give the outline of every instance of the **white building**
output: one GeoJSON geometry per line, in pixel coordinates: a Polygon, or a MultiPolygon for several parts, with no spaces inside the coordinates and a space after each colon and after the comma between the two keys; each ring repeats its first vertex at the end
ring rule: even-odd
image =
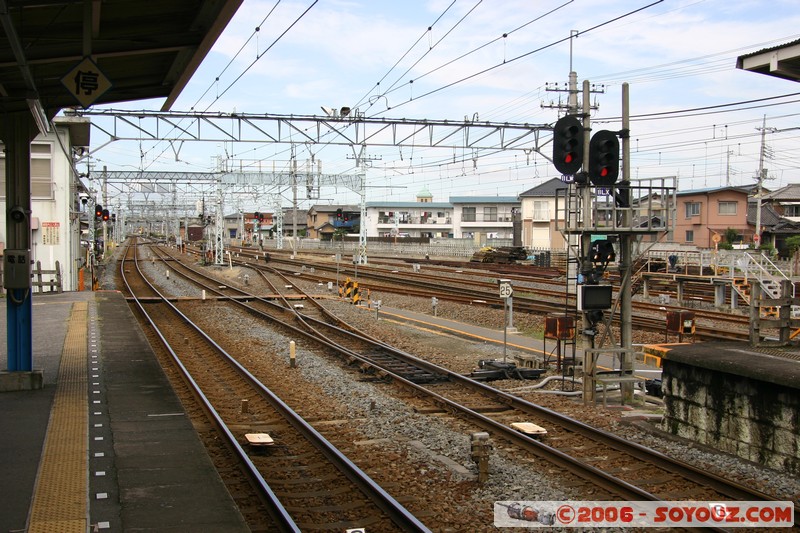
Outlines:
{"type": "MultiPolygon", "coordinates": [[[[62,289],[66,291],[78,290],[79,270],[86,265],[86,247],[81,245],[81,214],[85,209],[94,210],[90,201],[85,206],[80,199],[88,197],[73,169],[73,153],[89,147],[89,119],[73,117],[58,117],[53,120],[54,130],[44,136],[38,135],[31,144],[31,258],[34,268],[39,261],[43,270],[55,270],[57,261],[62,275],[62,289]]],[[[10,206],[6,206],[6,172],[4,152],[0,152],[0,203],[4,211],[10,206]]],[[[0,217],[0,250],[5,250],[6,236],[5,217],[0,217]]],[[[86,275],[86,288],[90,288],[88,275],[86,275]]]]}
{"type": "Polygon", "coordinates": [[[426,189],[418,193],[416,202],[367,202],[366,233],[370,237],[417,237],[471,239],[480,244],[489,239],[513,239],[513,213],[521,204],[516,197],[487,196],[465,197],[451,197],[449,202],[433,202],[433,197],[426,189]]]}
{"type": "MultiPolygon", "coordinates": [[[[557,178],[553,178],[533,188],[520,194],[522,226],[522,245],[527,248],[543,248],[562,249],[566,247],[566,242],[562,234],[556,230],[556,198],[558,189],[566,189],[566,184],[557,178]]],[[[564,195],[562,191],[561,195],[562,203],[564,195]]]]}
{"type": "Polygon", "coordinates": [[[394,237],[412,237],[453,238],[453,207],[450,203],[436,202],[368,202],[366,220],[367,236],[394,237]]]}
{"type": "Polygon", "coordinates": [[[485,243],[487,239],[513,239],[513,219],[514,211],[520,209],[520,202],[518,198],[513,196],[480,196],[472,197],[460,196],[458,197],[450,197],[450,202],[453,206],[454,212],[454,238],[469,238],[480,244],[485,243]]]}

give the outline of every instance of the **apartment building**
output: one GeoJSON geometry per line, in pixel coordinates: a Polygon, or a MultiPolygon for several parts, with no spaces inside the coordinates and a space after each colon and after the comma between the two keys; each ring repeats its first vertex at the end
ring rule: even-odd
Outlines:
{"type": "Polygon", "coordinates": [[[519,206],[519,200],[515,197],[493,196],[451,197],[448,202],[433,202],[433,196],[424,188],[416,197],[416,202],[368,202],[366,219],[367,235],[385,237],[411,237],[474,239],[478,244],[490,239],[511,239],[513,235],[513,213],[519,206]]]}

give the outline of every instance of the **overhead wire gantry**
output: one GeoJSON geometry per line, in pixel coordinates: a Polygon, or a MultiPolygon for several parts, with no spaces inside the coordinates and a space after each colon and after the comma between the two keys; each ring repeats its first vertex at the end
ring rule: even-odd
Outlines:
{"type": "MultiPolygon", "coordinates": [[[[108,140],[94,151],[115,141],[157,141],[169,143],[177,159],[185,142],[243,143],[340,146],[349,146],[353,151],[357,172],[337,174],[306,173],[308,194],[315,188],[328,185],[345,186],[359,194],[362,221],[366,218],[366,147],[434,148],[471,150],[476,155],[508,151],[524,152],[528,160],[534,152],[549,160],[549,156],[542,153],[541,131],[552,131],[552,125],[484,121],[466,118],[461,120],[403,119],[367,117],[355,110],[344,108],[332,116],[232,113],[139,111],[80,109],[68,110],[67,114],[107,119],[92,121],[93,130],[107,135],[108,140]]],[[[105,179],[156,183],[190,179],[197,182],[213,179],[219,187],[252,185],[297,186],[298,176],[297,170],[281,171],[265,170],[252,164],[239,168],[220,168],[218,172],[196,173],[145,171],[106,171],[105,179]]],[[[218,214],[219,222],[215,244],[215,262],[222,263],[222,215],[218,214]]],[[[358,263],[366,263],[366,225],[362,224],[360,229],[358,263]]]]}

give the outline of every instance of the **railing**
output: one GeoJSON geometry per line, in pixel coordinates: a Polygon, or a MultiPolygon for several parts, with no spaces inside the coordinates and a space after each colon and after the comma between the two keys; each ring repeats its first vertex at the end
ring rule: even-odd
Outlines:
{"type": "Polygon", "coordinates": [[[565,183],[565,188],[556,190],[555,215],[556,229],[569,234],[582,233],[613,232],[637,234],[668,232],[674,207],[675,177],[665,177],[636,180],[626,187],[619,183],[612,187],[589,187],[588,191],[573,182],[565,183]]]}
{"type": "MultiPolygon", "coordinates": [[[[745,252],[742,257],[739,263],[740,268],[744,275],[745,280],[752,278],[758,280],[763,291],[773,298],[777,298],[781,296],[781,280],[791,280],[773,262],[762,253],[757,255],[745,252]]],[[[794,285],[792,285],[792,292],[791,296],[794,296],[794,285]]]]}

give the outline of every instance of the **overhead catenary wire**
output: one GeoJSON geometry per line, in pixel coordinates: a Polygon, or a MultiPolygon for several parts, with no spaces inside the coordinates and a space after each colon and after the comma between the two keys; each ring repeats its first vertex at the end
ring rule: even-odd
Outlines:
{"type": "MultiPolygon", "coordinates": [[[[314,2],[308,7],[267,47],[263,53],[257,53],[255,59],[227,86],[222,92],[218,93],[212,102],[208,105],[204,111],[207,111],[215,103],[243,77],[259,60],[263,58],[266,53],[271,49],[303,18],[307,15],[312,8],[317,4],[319,0],[314,0],[314,2]]],[[[262,22],[262,25],[281,1],[279,0],[262,22]]],[[[256,34],[260,31],[260,24],[253,33],[248,41],[256,34]]],[[[165,148],[154,160],[154,161],[165,153],[167,148],[165,148]]],[[[227,65],[223,71],[227,69],[227,65]]],[[[220,78],[217,75],[217,80],[220,78]]],[[[197,105],[199,101],[194,104],[197,105]]]]}
{"type": "MultiPolygon", "coordinates": [[[[701,73],[701,70],[697,68],[697,65],[693,65],[687,66],[685,70],[679,67],[665,67],[662,65],[660,71],[643,72],[637,80],[655,79],[661,75],[665,79],[669,79],[671,75],[681,76],[679,75],[692,76],[701,73]]],[[[696,116],[717,114],[725,116],[730,113],[752,108],[740,106],[738,109],[727,108],[713,109],[705,109],[701,111],[694,110],[692,111],[696,116]]],[[[673,115],[665,115],[662,117],[653,116],[651,117],[642,115],[642,116],[637,115],[633,118],[641,124],[655,120],[660,120],[663,118],[678,118],[682,115],[676,113],[673,115]]],[[[415,158],[415,168],[433,168],[428,163],[436,159],[425,157],[425,165],[420,166],[416,165],[421,158],[415,158]]],[[[697,146],[703,144],[703,140],[690,142],[692,143],[687,142],[686,146],[697,146]]],[[[789,102],[773,102],[768,105],[774,106],[789,105],[789,102]]],[[[645,133],[638,136],[643,138],[646,135],[652,135],[651,139],[655,141],[660,135],[645,133]]],[[[669,150],[674,149],[672,145],[668,144],[662,144],[663,150],[669,150]]],[[[717,60],[703,64],[716,68],[717,60]]],[[[612,120],[613,118],[604,118],[596,119],[595,122],[599,123],[605,120],[612,120]]],[[[462,160],[467,160],[470,158],[465,154],[462,160]]],[[[419,100],[423,95],[418,95],[414,100],[419,100]]],[[[525,122],[530,121],[526,114],[525,122]]],[[[759,106],[753,105],[752,109],[759,106]]],[[[524,103],[521,99],[519,103],[524,103]]],[[[690,114],[685,116],[694,116],[690,114]]],[[[703,72],[707,73],[708,69],[703,72]]],[[[736,105],[731,104],[734,108],[736,105]]],[[[399,60],[398,64],[402,63],[399,60]]]]}
{"type": "Polygon", "coordinates": [[[255,59],[221,92],[216,97],[206,108],[205,111],[206,111],[235,85],[248,71],[288,33],[296,24],[301,21],[320,0],[314,0],[314,2],[301,13],[279,36],[275,38],[271,44],[261,53],[257,54],[255,59]]]}
{"type": "MultiPolygon", "coordinates": [[[[411,46],[401,56],[389,69],[373,87],[378,87],[411,52],[424,38],[427,35],[431,32],[433,28],[446,14],[456,3],[457,0],[453,0],[436,19],[433,23],[428,26],[427,28],[411,46]]],[[[355,104],[356,107],[365,101],[369,96],[369,92],[361,97],[355,104]]]]}
{"type": "MultiPolygon", "coordinates": [[[[434,93],[456,84],[467,80],[485,73],[489,71],[517,60],[565,41],[565,40],[574,37],[572,36],[552,42],[549,44],[527,53],[508,60],[477,73],[434,90],[428,92],[418,97],[399,104],[402,105],[413,100],[418,100],[423,97],[434,93]]],[[[663,2],[663,0],[658,0],[647,5],[631,11],[591,27],[585,30],[578,32],[578,34],[584,34],[626,17],[663,2]]],[[[517,31],[546,16],[562,8],[572,2],[574,0],[570,0],[543,14],[510,31],[512,32],[517,31]]],[[[445,65],[438,67],[441,68],[467,56],[472,52],[469,52],[467,54],[463,54],[457,58],[450,61],[445,65]]],[[[401,87],[406,86],[413,82],[413,80],[386,92],[382,96],[399,89],[401,87]]],[[[417,80],[435,71],[435,70],[417,77],[417,80]]],[[[473,51],[477,51],[484,46],[477,48],[473,51]]],[[[501,38],[497,38],[491,42],[495,42],[501,38]]],[[[459,22],[463,21],[465,17],[462,17],[459,22]]],[[[511,32],[507,32],[503,35],[505,36],[511,32]]],[[[436,43],[441,42],[441,39],[436,43]]],[[[440,16],[437,21],[442,17],[440,16]]],[[[417,43],[422,39],[420,38],[417,43]]],[[[408,54],[407,52],[404,56],[408,54]]],[[[381,112],[376,114],[381,114],[381,112]]]]}
{"type": "Polygon", "coordinates": [[[247,46],[258,34],[263,26],[274,12],[282,0],[277,0],[277,1],[267,14],[256,27],[239,49],[215,78],[215,79],[191,107],[190,110],[194,110],[202,100],[220,79],[223,74],[232,66],[240,54],[244,51],[247,46]]]}
{"type": "MultiPolygon", "coordinates": [[[[591,32],[597,29],[649,8],[662,2],[665,0],[657,0],[651,3],[593,26],[587,29],[579,31],[575,34],[553,41],[550,43],[496,64],[426,92],[416,97],[412,97],[395,106],[392,106],[393,109],[439,92],[507,65],[530,56],[580,35],[591,32]]],[[[415,80],[410,80],[401,86],[396,87],[388,92],[393,92],[418,80],[428,74],[424,74],[415,78],[415,80]]]]}

